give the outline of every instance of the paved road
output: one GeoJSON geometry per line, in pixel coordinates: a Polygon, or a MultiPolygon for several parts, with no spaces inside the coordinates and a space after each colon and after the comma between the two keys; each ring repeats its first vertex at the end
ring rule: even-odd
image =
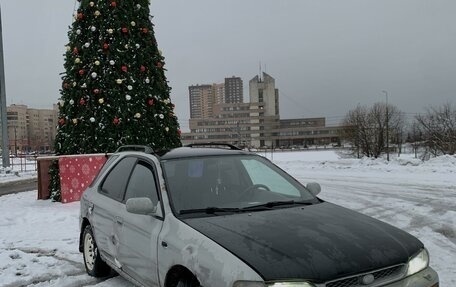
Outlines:
{"type": "Polygon", "coordinates": [[[27,179],[19,181],[11,182],[7,182],[0,184],[0,196],[15,193],[26,191],[36,190],[38,189],[37,180],[36,178],[29,178],[31,179],[27,179]]]}

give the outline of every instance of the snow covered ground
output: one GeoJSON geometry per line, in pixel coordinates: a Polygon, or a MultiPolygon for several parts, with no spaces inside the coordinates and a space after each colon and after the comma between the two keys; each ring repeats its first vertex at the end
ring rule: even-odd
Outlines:
{"type": "MultiPolygon", "coordinates": [[[[456,286],[456,156],[439,157],[423,163],[409,155],[393,158],[389,163],[383,159],[349,159],[332,151],[303,151],[268,154],[263,154],[304,183],[315,181],[320,183],[322,187],[321,198],[377,218],[410,232],[424,242],[431,255],[431,264],[439,273],[442,286],[456,286]]],[[[97,280],[86,275],[83,267],[82,256],[78,251],[78,221],[79,203],[62,204],[36,200],[36,191],[21,193],[0,197],[0,209],[3,213],[0,217],[0,286],[31,286],[36,287],[51,286],[68,287],[91,286],[102,287],[133,286],[121,278],[116,277],[105,280],[97,280]]]]}

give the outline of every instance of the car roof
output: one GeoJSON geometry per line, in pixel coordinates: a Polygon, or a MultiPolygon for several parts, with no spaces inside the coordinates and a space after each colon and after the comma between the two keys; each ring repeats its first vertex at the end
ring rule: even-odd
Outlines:
{"type": "Polygon", "coordinates": [[[240,150],[220,148],[195,147],[194,147],[179,147],[166,152],[160,156],[160,160],[167,160],[184,158],[197,157],[207,156],[222,155],[246,155],[251,153],[246,151],[240,150]]]}

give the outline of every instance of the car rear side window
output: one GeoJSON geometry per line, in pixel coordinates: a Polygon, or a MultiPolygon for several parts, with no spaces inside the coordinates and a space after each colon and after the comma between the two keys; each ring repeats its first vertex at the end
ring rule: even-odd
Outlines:
{"type": "Polygon", "coordinates": [[[150,198],[155,206],[158,202],[158,197],[155,178],[154,172],[152,167],[148,164],[143,162],[139,162],[135,167],[132,174],[129,182],[127,188],[124,201],[133,198],[145,197],[150,198]]]}
{"type": "Polygon", "coordinates": [[[94,184],[99,178],[108,168],[112,163],[113,162],[118,158],[118,155],[111,155],[107,160],[99,171],[97,175],[95,177],[90,185],[91,188],[94,184]]]}
{"type": "Polygon", "coordinates": [[[105,178],[101,186],[100,192],[105,195],[113,199],[118,201],[122,201],[126,186],[133,167],[136,163],[137,159],[133,157],[127,157],[119,161],[116,165],[109,173],[105,178]]]}

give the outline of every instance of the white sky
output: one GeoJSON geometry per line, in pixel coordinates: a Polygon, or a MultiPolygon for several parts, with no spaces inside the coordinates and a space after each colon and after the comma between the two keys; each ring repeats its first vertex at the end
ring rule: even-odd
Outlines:
{"type": "MultiPolygon", "coordinates": [[[[305,184],[314,181],[319,182],[322,187],[321,198],[379,219],[409,232],[420,239],[431,253],[431,266],[439,273],[441,286],[456,286],[456,273],[453,268],[456,264],[456,195],[455,156],[443,156],[423,162],[409,154],[404,154],[398,159],[393,156],[388,164],[385,159],[350,159],[341,157],[333,151],[299,152],[269,153],[265,155],[305,184]]],[[[49,201],[36,200],[37,190],[0,197],[0,209],[2,213],[0,220],[0,286],[59,287],[80,287],[84,286],[107,287],[134,287],[121,278],[116,277],[100,283],[85,274],[82,257],[77,248],[79,236],[78,229],[79,203],[60,204],[49,201]]],[[[1,183],[7,178],[0,178],[1,183]]]]}
{"type": "MultiPolygon", "coordinates": [[[[187,130],[189,114],[188,85],[223,82],[225,77],[240,76],[244,81],[244,97],[248,99],[248,81],[258,73],[260,61],[264,70],[276,79],[276,84],[280,91],[281,118],[327,116],[330,123],[338,120],[358,104],[365,105],[386,100],[382,90],[389,91],[389,103],[398,106],[411,119],[414,113],[423,112],[425,107],[456,101],[456,1],[452,0],[266,0],[153,0],[151,7],[157,40],[166,61],[167,77],[173,90],[171,94],[182,128],[187,130]]],[[[61,83],[59,73],[63,72],[63,52],[76,0],[0,0],[2,10],[3,36],[6,76],[7,103],[26,104],[32,107],[49,108],[57,101],[61,83]]]]}

